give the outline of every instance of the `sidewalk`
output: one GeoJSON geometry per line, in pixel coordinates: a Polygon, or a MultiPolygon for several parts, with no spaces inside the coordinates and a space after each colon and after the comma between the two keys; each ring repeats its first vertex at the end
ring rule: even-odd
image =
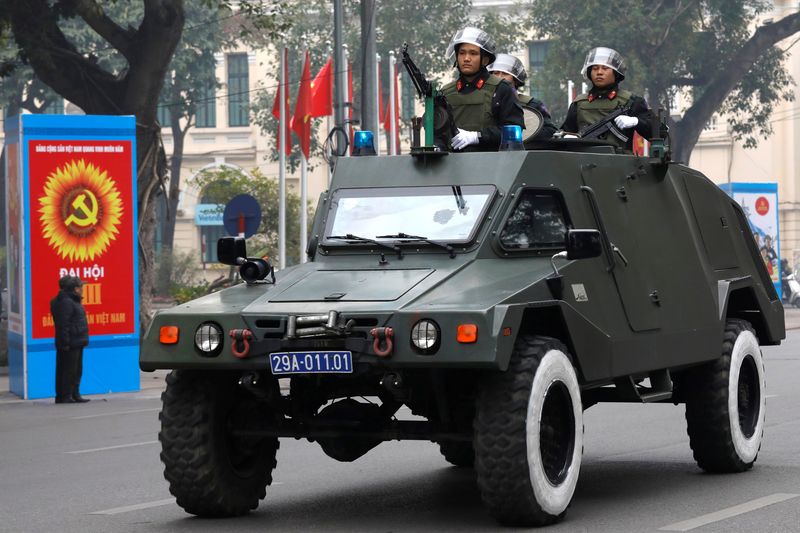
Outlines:
{"type": "MultiPolygon", "coordinates": [[[[162,390],[165,386],[165,378],[169,371],[167,370],[159,370],[152,372],[140,372],[140,391],[125,394],[151,394],[155,390],[162,390]]],[[[9,389],[8,367],[0,367],[0,403],[8,403],[9,401],[20,400],[17,396],[11,393],[9,389]]],[[[785,324],[787,332],[790,330],[800,329],[800,308],[788,307],[785,310],[785,324]]]]}

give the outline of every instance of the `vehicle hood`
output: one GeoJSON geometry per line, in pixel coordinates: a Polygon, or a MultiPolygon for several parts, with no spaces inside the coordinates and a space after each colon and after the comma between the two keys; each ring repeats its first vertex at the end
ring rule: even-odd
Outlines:
{"type": "Polygon", "coordinates": [[[277,303],[286,302],[312,302],[327,301],[354,302],[358,301],[367,302],[394,301],[398,299],[435,271],[430,268],[396,270],[376,269],[329,270],[318,270],[313,272],[287,287],[271,295],[268,301],[277,303]]]}

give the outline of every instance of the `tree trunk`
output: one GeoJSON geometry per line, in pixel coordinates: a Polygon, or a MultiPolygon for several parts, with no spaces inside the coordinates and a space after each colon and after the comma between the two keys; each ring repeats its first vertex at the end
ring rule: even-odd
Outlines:
{"type": "Polygon", "coordinates": [[[167,198],[167,214],[161,222],[162,232],[162,245],[165,253],[171,254],[173,249],[177,212],[180,194],[180,177],[184,147],[185,137],[192,119],[191,114],[188,118],[187,127],[181,128],[180,121],[181,115],[177,108],[170,108],[170,122],[173,139],[173,151],[170,157],[170,174],[167,198]]]}
{"type": "Polygon", "coordinates": [[[153,246],[154,202],[166,173],[166,160],[156,116],[158,99],[167,69],[181,35],[185,19],[183,0],[144,0],[144,16],[138,28],[123,28],[107,17],[97,0],[63,1],[27,0],[23,2],[3,2],[16,41],[38,78],[66,99],[77,105],[88,114],[135,115],[137,124],[137,154],[138,249],[140,292],[140,322],[143,331],[149,324],[154,277],[153,246]],[[76,49],[58,27],[59,13],[67,3],[95,31],[127,59],[128,70],[118,73],[106,72],[88,55],[76,49]]]}
{"type": "Polygon", "coordinates": [[[694,148],[704,127],[718,108],[740,81],[743,72],[747,72],[764,52],[782,40],[800,31],[800,13],[795,13],[770,24],[760,26],[738,53],[731,55],[734,59],[728,64],[721,67],[718,73],[701,95],[686,112],[681,120],[672,128],[671,135],[673,160],[688,163],[694,148]]]}

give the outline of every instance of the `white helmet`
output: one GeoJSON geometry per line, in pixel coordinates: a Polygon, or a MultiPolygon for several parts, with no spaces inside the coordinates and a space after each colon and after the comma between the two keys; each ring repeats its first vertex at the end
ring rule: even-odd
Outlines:
{"type": "Polygon", "coordinates": [[[583,77],[590,81],[589,68],[595,65],[602,65],[613,69],[616,73],[617,82],[624,79],[627,68],[625,61],[619,53],[613,49],[604,47],[598,47],[589,51],[584,62],[582,69],[582,73],[583,77]]]}
{"type": "Polygon", "coordinates": [[[514,77],[518,86],[524,85],[528,76],[521,60],[511,54],[499,53],[493,63],[487,66],[487,70],[491,72],[496,71],[504,72],[514,77]]]}
{"type": "Polygon", "coordinates": [[[448,61],[452,63],[454,67],[457,66],[456,61],[456,46],[466,43],[476,45],[490,56],[490,62],[495,61],[496,51],[496,45],[493,39],[484,31],[475,27],[465,27],[455,33],[448,46],[446,56],[448,61]]]}

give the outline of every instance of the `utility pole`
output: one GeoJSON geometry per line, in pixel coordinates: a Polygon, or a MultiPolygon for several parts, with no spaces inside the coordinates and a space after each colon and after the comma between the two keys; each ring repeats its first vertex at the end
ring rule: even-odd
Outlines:
{"type": "MultiPolygon", "coordinates": [[[[347,98],[348,84],[348,67],[344,43],[343,32],[344,9],[342,0],[334,0],[334,121],[336,126],[348,131],[346,127],[347,112],[345,103],[347,98]]],[[[337,139],[337,144],[340,148],[344,146],[345,139],[337,139]]]]}
{"type": "MultiPolygon", "coordinates": [[[[362,69],[361,76],[362,85],[361,90],[361,113],[360,122],[362,129],[369,129],[379,121],[376,95],[377,87],[377,69],[376,58],[377,54],[376,41],[375,0],[361,0],[361,52],[360,57],[362,69]]],[[[375,140],[379,141],[379,132],[374,130],[375,140]]]]}

